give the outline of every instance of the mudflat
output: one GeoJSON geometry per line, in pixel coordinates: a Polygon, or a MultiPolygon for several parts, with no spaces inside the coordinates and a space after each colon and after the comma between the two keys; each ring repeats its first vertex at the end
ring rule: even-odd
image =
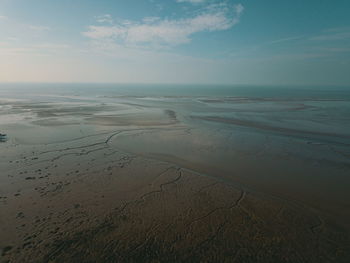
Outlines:
{"type": "Polygon", "coordinates": [[[347,133],[337,127],[327,130],[328,123],[311,126],[302,119],[298,128],[293,127],[296,118],[316,111],[319,101],[299,101],[287,103],[281,100],[255,100],[240,98],[159,97],[155,98],[115,96],[87,98],[74,97],[37,101],[1,100],[1,129],[8,134],[7,141],[0,144],[0,262],[350,262],[348,176],[350,168],[347,133]],[[257,112],[279,112],[272,119],[261,114],[253,119],[252,104],[257,112]],[[285,117],[282,127],[279,121],[281,115],[285,117]]]}

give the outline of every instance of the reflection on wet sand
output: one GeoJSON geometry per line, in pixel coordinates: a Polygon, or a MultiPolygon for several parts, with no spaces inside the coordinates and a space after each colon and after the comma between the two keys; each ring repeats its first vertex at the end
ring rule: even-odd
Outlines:
{"type": "Polygon", "coordinates": [[[245,127],[260,129],[269,131],[278,132],[288,135],[298,134],[301,135],[317,136],[317,135],[321,136],[338,137],[346,139],[350,139],[350,135],[344,134],[330,133],[324,132],[312,131],[297,129],[280,127],[274,126],[270,126],[263,123],[254,122],[240,119],[229,118],[215,117],[208,116],[204,117],[196,116],[198,117],[194,117],[194,118],[202,120],[223,123],[232,124],[245,127]]]}
{"type": "MultiPolygon", "coordinates": [[[[349,262],[349,209],[348,176],[350,168],[348,145],[350,134],[336,126],[329,129],[330,112],[318,107],[319,101],[302,101],[306,106],[299,109],[300,100],[287,105],[274,100],[263,100],[265,112],[241,108],[233,98],[202,98],[180,97],[153,98],[116,96],[112,97],[101,96],[86,99],[74,97],[74,102],[59,97],[53,102],[2,101],[0,116],[3,130],[12,136],[0,146],[0,262],[349,262]],[[318,124],[307,122],[313,113],[318,124]],[[14,115],[22,121],[15,123],[8,117],[14,115]],[[285,121],[279,126],[275,125],[282,117],[285,121]],[[292,126],[297,118],[300,123],[299,127],[292,126]]],[[[344,121],[346,114],[337,116],[344,121]]],[[[346,121],[340,127],[348,127],[346,121]]]]}

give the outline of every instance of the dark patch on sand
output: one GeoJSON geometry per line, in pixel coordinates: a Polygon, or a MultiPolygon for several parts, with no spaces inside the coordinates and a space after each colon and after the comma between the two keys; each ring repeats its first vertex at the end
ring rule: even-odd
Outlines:
{"type": "Polygon", "coordinates": [[[192,116],[193,119],[197,119],[207,121],[208,121],[231,124],[245,127],[259,129],[269,131],[278,132],[286,134],[296,134],[314,136],[318,136],[335,137],[347,139],[350,139],[350,135],[344,134],[325,132],[312,131],[295,129],[268,125],[263,123],[255,122],[247,120],[231,118],[216,117],[210,116],[203,116],[205,117],[197,116],[192,116]]]}

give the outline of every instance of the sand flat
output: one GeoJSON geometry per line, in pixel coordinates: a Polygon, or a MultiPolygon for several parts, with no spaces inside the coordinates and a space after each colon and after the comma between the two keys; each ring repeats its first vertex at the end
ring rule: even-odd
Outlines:
{"type": "MultiPolygon", "coordinates": [[[[349,220],[346,183],[349,165],[346,147],[342,144],[329,144],[316,138],[285,137],[253,129],[236,127],[229,123],[209,124],[199,117],[195,120],[190,116],[204,110],[198,105],[191,109],[191,101],[187,97],[176,104],[163,103],[160,98],[154,101],[135,99],[138,108],[133,111],[130,97],[125,101],[128,111],[121,105],[123,98],[118,97],[117,105],[99,108],[100,101],[79,108],[78,101],[71,112],[72,104],[61,105],[62,116],[49,117],[39,111],[54,113],[54,105],[30,103],[27,108],[32,118],[16,123],[4,122],[2,127],[9,135],[9,139],[0,145],[0,262],[349,262],[349,220]],[[329,173],[338,180],[328,181],[329,173]],[[104,116],[111,117],[106,125],[104,116]],[[147,109],[141,115],[140,107],[147,109]]],[[[15,106],[20,102],[7,102],[11,114],[21,114],[15,106]]]]}

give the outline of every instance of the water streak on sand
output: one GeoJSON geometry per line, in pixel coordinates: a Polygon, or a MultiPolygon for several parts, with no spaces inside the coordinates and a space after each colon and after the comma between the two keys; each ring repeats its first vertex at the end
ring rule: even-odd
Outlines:
{"type": "MultiPolygon", "coordinates": [[[[336,137],[347,139],[350,139],[350,135],[326,132],[312,131],[296,129],[280,127],[267,125],[262,123],[239,119],[229,118],[216,117],[208,116],[203,117],[199,116],[195,116],[197,117],[192,117],[192,118],[201,120],[225,123],[241,126],[259,129],[270,131],[279,132],[289,134],[297,134],[315,136],[315,135],[319,136],[336,137]]],[[[350,143],[348,144],[345,145],[350,145],[350,143]]]]}

